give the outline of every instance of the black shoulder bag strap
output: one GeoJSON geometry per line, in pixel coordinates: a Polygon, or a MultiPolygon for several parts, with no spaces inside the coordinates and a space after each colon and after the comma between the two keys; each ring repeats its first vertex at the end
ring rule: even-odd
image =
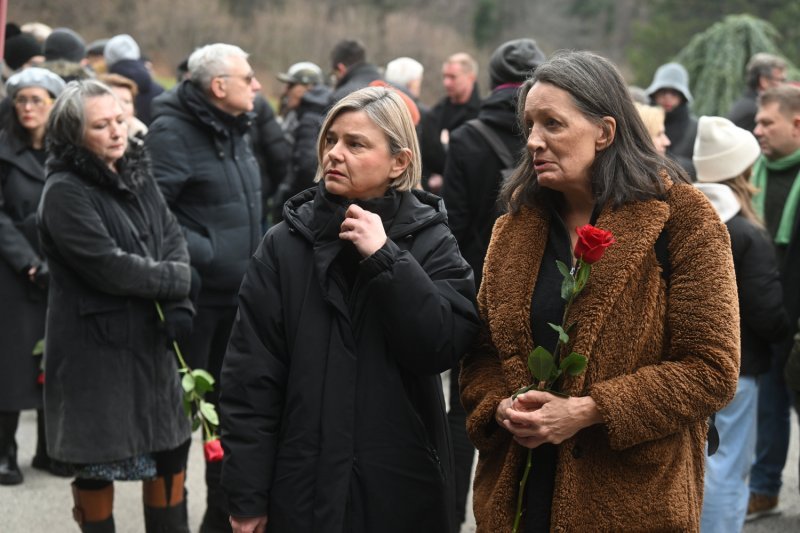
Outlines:
{"type": "MultiPolygon", "coordinates": [[[[671,271],[671,263],[669,255],[668,246],[669,240],[668,231],[665,227],[659,235],[654,245],[655,252],[657,260],[661,267],[662,271],[661,275],[665,282],[667,294],[669,295],[671,271]]],[[[713,455],[717,450],[719,446],[720,440],[718,431],[715,425],[715,415],[712,414],[708,420],[708,429],[707,434],[708,448],[707,452],[709,456],[713,455]]]]}
{"type": "Polygon", "coordinates": [[[509,169],[515,167],[515,160],[511,153],[496,133],[487,125],[481,120],[476,118],[466,122],[466,124],[474,128],[486,141],[495,153],[500,159],[505,169],[509,169]]]}

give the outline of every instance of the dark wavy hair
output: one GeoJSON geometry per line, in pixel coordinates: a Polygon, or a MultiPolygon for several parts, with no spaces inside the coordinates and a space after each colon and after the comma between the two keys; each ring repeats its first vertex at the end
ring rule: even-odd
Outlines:
{"type": "MultiPolygon", "coordinates": [[[[663,197],[664,192],[663,171],[675,182],[688,182],[689,178],[677,164],[659,155],[655,150],[651,138],[634,105],[623,77],[610,61],[594,53],[583,51],[559,51],[539,67],[520,89],[517,109],[521,127],[527,137],[531,133],[524,120],[525,102],[529,91],[537,83],[551,84],[569,93],[575,106],[588,120],[605,128],[604,117],[613,117],[616,122],[616,132],[613,142],[605,149],[597,153],[590,172],[592,192],[598,204],[616,207],[628,202],[663,197]]],[[[543,201],[544,188],[539,186],[530,151],[524,150],[518,166],[500,190],[500,200],[513,215],[523,206],[532,206],[543,201]]]]}

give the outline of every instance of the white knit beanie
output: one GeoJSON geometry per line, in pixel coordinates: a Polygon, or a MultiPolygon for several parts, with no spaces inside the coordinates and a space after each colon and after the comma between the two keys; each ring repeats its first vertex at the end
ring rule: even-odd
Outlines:
{"type": "Polygon", "coordinates": [[[135,40],[129,34],[120,34],[109,39],[104,48],[104,59],[108,69],[115,63],[121,60],[139,60],[141,56],[140,49],[135,40]]]}
{"type": "Polygon", "coordinates": [[[697,134],[694,146],[693,162],[697,173],[698,182],[719,182],[736,177],[750,167],[758,158],[761,152],[758,142],[752,133],[736,126],[726,118],[710,116],[699,117],[697,134]]]}

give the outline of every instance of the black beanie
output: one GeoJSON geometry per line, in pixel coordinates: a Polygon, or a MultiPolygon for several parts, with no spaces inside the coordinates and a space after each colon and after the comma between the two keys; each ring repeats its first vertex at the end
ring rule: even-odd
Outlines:
{"type": "Polygon", "coordinates": [[[525,81],[546,58],[533,39],[523,38],[509,41],[499,46],[492,54],[489,64],[489,75],[492,88],[507,83],[520,83],[525,81]]]}
{"type": "Polygon", "coordinates": [[[4,59],[7,65],[11,70],[16,71],[35,56],[42,55],[42,47],[33,35],[28,33],[20,33],[9,38],[5,42],[4,59]]]}
{"type": "Polygon", "coordinates": [[[85,58],[86,52],[86,46],[84,40],[75,32],[68,28],[57,28],[48,36],[44,43],[44,54],[47,61],[62,59],[72,62],[78,63],[85,58]]]}

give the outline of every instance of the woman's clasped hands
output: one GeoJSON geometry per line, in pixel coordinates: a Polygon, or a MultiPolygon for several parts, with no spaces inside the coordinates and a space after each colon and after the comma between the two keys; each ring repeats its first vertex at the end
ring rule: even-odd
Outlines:
{"type": "Polygon", "coordinates": [[[527,448],[535,448],[544,443],[559,444],[576,434],[579,430],[603,421],[593,399],[589,396],[563,398],[547,392],[531,390],[514,398],[507,398],[501,401],[496,411],[495,418],[498,424],[512,434],[516,442],[527,448]]]}

